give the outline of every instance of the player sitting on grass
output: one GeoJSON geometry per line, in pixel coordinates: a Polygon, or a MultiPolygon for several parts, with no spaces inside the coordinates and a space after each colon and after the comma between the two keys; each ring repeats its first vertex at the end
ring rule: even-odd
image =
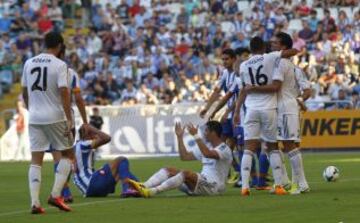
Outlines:
{"type": "Polygon", "coordinates": [[[129,171],[129,162],[127,158],[123,157],[118,157],[104,165],[101,169],[94,171],[94,150],[111,141],[111,137],[105,133],[91,126],[87,127],[86,129],[82,126],[79,131],[80,140],[76,142],[74,149],[76,158],[74,176],[74,182],[85,197],[104,197],[114,192],[116,183],[120,180],[122,184],[122,190],[121,197],[125,197],[138,196],[138,192],[129,188],[129,185],[125,179],[139,180],[129,171]]]}
{"type": "Polygon", "coordinates": [[[220,123],[216,121],[207,122],[203,140],[198,133],[198,128],[191,124],[187,125],[188,132],[194,137],[199,149],[198,151],[189,152],[186,148],[183,139],[185,127],[182,127],[180,123],[176,123],[175,128],[175,132],[177,137],[180,157],[182,161],[201,160],[203,167],[201,173],[185,170],[180,170],[174,167],[164,168],[161,169],[142,184],[129,179],[129,183],[144,197],[150,197],[162,192],[178,188],[189,195],[215,195],[223,193],[225,190],[226,181],[232,161],[232,154],[230,148],[221,140],[222,128],[220,123]]]}

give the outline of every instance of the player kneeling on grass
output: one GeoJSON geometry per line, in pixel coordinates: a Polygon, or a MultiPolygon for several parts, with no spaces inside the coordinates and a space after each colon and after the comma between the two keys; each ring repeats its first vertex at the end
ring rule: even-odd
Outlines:
{"type": "Polygon", "coordinates": [[[130,189],[127,179],[138,180],[129,170],[129,162],[127,158],[123,157],[118,157],[104,165],[102,168],[96,171],[94,169],[94,153],[96,149],[110,141],[111,137],[105,133],[93,127],[87,127],[86,132],[84,127],[82,126],[79,131],[80,140],[76,142],[74,147],[76,159],[75,166],[74,182],[85,197],[104,197],[114,192],[116,183],[120,180],[122,184],[122,190],[121,197],[132,197],[140,195],[137,191],[130,189]]]}
{"type": "Polygon", "coordinates": [[[180,170],[174,167],[164,168],[161,169],[142,184],[129,179],[129,183],[144,197],[150,197],[162,192],[178,188],[189,195],[215,195],[223,193],[225,190],[226,181],[232,161],[232,154],[230,148],[221,140],[222,129],[221,124],[215,120],[207,122],[203,140],[198,133],[198,128],[191,124],[187,125],[188,132],[194,137],[199,149],[198,151],[188,152],[186,149],[183,138],[185,127],[182,127],[180,123],[176,123],[175,128],[175,132],[177,137],[180,157],[182,161],[200,160],[203,167],[201,173],[185,170],[180,170]]]}

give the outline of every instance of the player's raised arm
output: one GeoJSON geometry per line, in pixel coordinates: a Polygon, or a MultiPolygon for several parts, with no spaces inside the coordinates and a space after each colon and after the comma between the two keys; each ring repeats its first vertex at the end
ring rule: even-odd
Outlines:
{"type": "Polygon", "coordinates": [[[175,125],[175,133],[177,137],[178,145],[179,152],[180,158],[182,161],[189,161],[196,160],[196,159],[192,152],[188,152],[186,149],[185,144],[183,140],[183,138],[185,127],[182,127],[180,123],[178,121],[175,125]]]}
{"type": "Polygon", "coordinates": [[[205,144],[201,138],[198,134],[198,128],[196,127],[191,123],[187,125],[187,128],[189,132],[192,136],[194,136],[196,142],[203,156],[207,158],[219,160],[220,158],[219,154],[214,150],[210,150],[205,144]]]}
{"type": "Polygon", "coordinates": [[[88,125],[85,128],[84,124],[80,129],[80,138],[83,139],[89,139],[89,137],[92,141],[91,146],[93,149],[96,149],[103,145],[104,145],[110,142],[111,140],[111,136],[99,130],[92,126],[88,125]]]}

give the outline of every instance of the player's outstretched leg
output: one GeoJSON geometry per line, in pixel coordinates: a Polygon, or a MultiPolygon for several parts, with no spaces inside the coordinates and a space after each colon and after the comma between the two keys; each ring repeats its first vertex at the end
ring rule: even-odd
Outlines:
{"type": "Polygon", "coordinates": [[[138,197],[139,195],[139,193],[135,190],[134,190],[129,187],[129,183],[128,179],[135,181],[139,181],[137,177],[133,174],[131,172],[129,166],[129,161],[127,158],[123,157],[119,157],[114,161],[116,166],[116,174],[119,179],[120,179],[122,187],[122,190],[121,197],[125,198],[130,197],[138,197]]]}

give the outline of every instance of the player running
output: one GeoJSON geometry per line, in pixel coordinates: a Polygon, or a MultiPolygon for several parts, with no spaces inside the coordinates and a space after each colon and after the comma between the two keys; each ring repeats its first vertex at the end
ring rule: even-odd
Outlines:
{"type": "MultiPolygon", "coordinates": [[[[220,78],[203,110],[200,113],[200,117],[204,118],[211,107],[218,99],[220,95],[222,90],[227,93],[234,82],[236,77],[234,65],[237,60],[237,56],[234,50],[230,49],[225,49],[222,54],[222,58],[224,66],[221,72],[220,78]]],[[[237,96],[237,92],[231,96],[227,102],[227,108],[223,115],[221,119],[222,129],[222,138],[233,151],[236,145],[236,141],[234,133],[234,127],[232,124],[233,113],[237,96]]],[[[229,179],[230,183],[234,183],[238,180],[240,171],[235,159],[233,165],[236,173],[229,179]]]]}
{"type": "Polygon", "coordinates": [[[129,162],[127,158],[123,157],[118,157],[104,165],[101,169],[94,171],[94,151],[111,140],[111,137],[105,133],[91,126],[86,127],[86,129],[82,126],[79,131],[80,140],[76,142],[74,147],[76,159],[75,166],[74,177],[73,179],[74,183],[85,197],[104,197],[109,194],[114,193],[116,184],[120,181],[122,185],[122,190],[121,197],[125,198],[128,197],[135,197],[139,196],[138,192],[129,188],[129,185],[126,179],[138,180],[136,176],[131,173],[129,169],[129,162]]]}
{"type": "Polygon", "coordinates": [[[287,193],[281,185],[282,176],[281,167],[282,161],[280,153],[277,146],[277,115],[276,111],[277,105],[277,95],[272,91],[266,91],[266,93],[260,93],[255,90],[249,91],[255,86],[271,87],[274,85],[278,87],[281,86],[281,78],[273,71],[278,65],[281,57],[289,57],[296,54],[298,50],[292,49],[281,52],[274,52],[269,54],[265,54],[266,47],[264,41],[259,37],[255,37],[251,39],[250,48],[253,55],[251,58],[241,64],[240,69],[240,77],[245,86],[241,92],[237,102],[234,118],[234,122],[239,123],[240,109],[244,101],[247,109],[244,122],[245,145],[245,149],[241,164],[242,189],[241,194],[244,196],[250,195],[249,179],[253,156],[260,144],[260,137],[264,140],[270,153],[269,159],[273,174],[276,187],[275,193],[279,195],[287,193]]]}
{"type": "MultiPolygon", "coordinates": [[[[282,83],[279,92],[277,86],[273,85],[274,92],[278,92],[277,96],[278,108],[277,106],[278,116],[278,140],[282,142],[284,151],[288,153],[292,170],[292,182],[294,186],[291,191],[292,194],[298,194],[310,191],[310,189],[305,177],[301,153],[296,142],[300,142],[300,116],[299,112],[300,108],[299,105],[304,108],[303,102],[311,96],[311,87],[309,82],[300,68],[296,67],[289,59],[281,59],[279,65],[274,72],[278,75],[279,79],[282,83]],[[301,95],[301,90],[304,93],[301,95]]],[[[290,36],[285,33],[281,32],[276,34],[271,44],[272,50],[286,50],[292,48],[293,42],[290,36]]],[[[260,92],[263,90],[269,92],[271,85],[266,87],[266,89],[262,86],[255,86],[248,92],[255,91],[260,92]]],[[[282,181],[283,184],[289,182],[287,175],[286,173],[282,181]]]]}
{"type": "Polygon", "coordinates": [[[71,131],[72,123],[69,86],[70,80],[67,65],[63,61],[58,58],[64,44],[63,38],[59,33],[51,32],[45,35],[45,42],[46,52],[27,60],[24,66],[22,78],[23,94],[24,101],[26,106],[29,111],[29,131],[31,154],[31,164],[29,170],[29,183],[31,199],[31,214],[42,214],[46,212],[41,206],[39,198],[41,179],[41,169],[43,161],[44,152],[52,145],[57,150],[61,151],[61,157],[56,171],[54,184],[48,202],[50,205],[55,206],[64,211],[71,211],[70,207],[65,204],[61,196],[61,191],[67,179],[71,169],[71,160],[75,157],[72,149],[73,139],[71,131]]]}
{"type": "Polygon", "coordinates": [[[222,128],[220,123],[216,121],[207,121],[204,133],[204,140],[209,143],[204,142],[198,132],[198,128],[191,124],[187,125],[188,132],[194,137],[199,149],[188,153],[183,140],[185,127],[182,127],[180,123],[176,123],[175,128],[175,132],[177,137],[180,157],[181,161],[187,161],[198,160],[202,162],[202,169],[201,173],[185,170],[180,170],[174,167],[164,168],[161,169],[142,184],[129,179],[129,181],[133,186],[144,197],[151,197],[162,192],[178,188],[189,195],[216,195],[225,192],[227,176],[232,162],[232,154],[230,148],[221,140],[222,128]]]}

